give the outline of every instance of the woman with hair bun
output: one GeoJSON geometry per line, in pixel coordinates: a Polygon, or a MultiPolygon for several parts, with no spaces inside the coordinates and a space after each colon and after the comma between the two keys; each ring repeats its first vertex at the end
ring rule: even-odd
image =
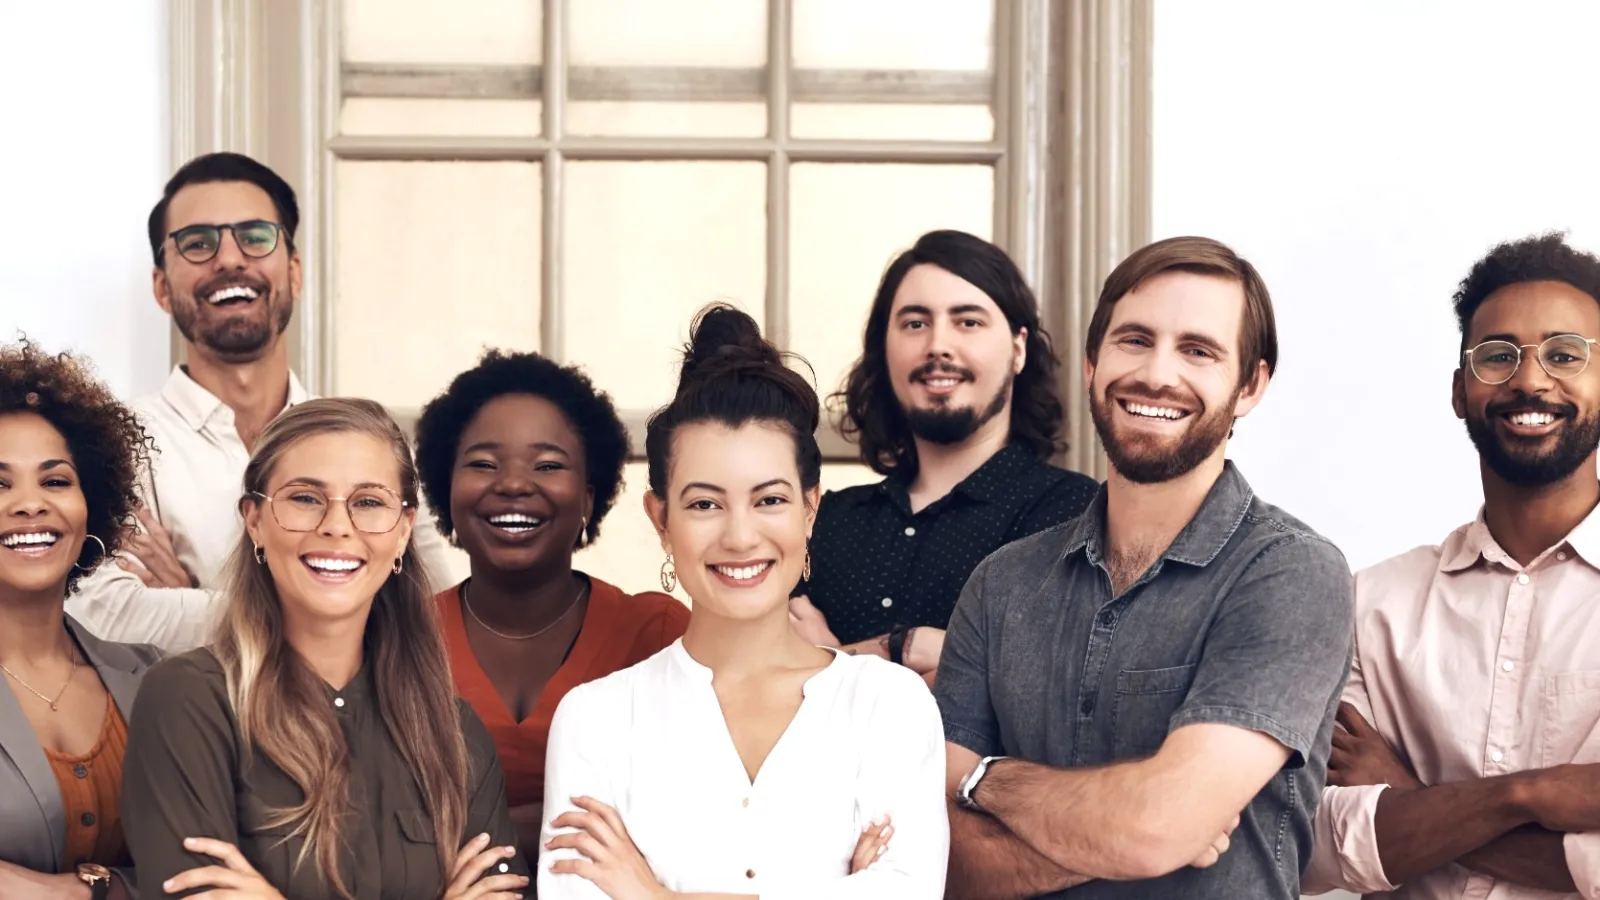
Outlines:
{"type": "Polygon", "coordinates": [[[645,505],[665,550],[661,586],[681,584],[693,602],[685,636],[643,662],[570,691],[554,713],[546,765],[545,818],[537,883],[540,900],[697,898],[935,900],[943,895],[949,841],[942,725],[931,695],[915,673],[882,660],[810,645],[791,628],[787,599],[808,565],[807,544],[819,496],[821,456],[815,437],[821,410],[814,390],[761,335],[751,317],[720,304],[697,317],[674,400],[650,418],[647,435],[650,488],[645,505]]]}

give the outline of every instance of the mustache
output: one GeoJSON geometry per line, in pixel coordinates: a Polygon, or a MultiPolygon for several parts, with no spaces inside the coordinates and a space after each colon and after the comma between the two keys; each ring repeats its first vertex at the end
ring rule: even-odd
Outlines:
{"type": "Polygon", "coordinates": [[[1120,400],[1146,403],[1150,405],[1169,405],[1181,408],[1199,410],[1204,404],[1191,394],[1171,388],[1153,389],[1137,383],[1121,387],[1114,385],[1108,386],[1105,392],[1106,398],[1110,400],[1114,387],[1120,400]]]}
{"type": "Polygon", "coordinates": [[[956,376],[968,380],[975,380],[975,375],[969,369],[944,361],[934,360],[916,368],[909,374],[909,380],[916,382],[930,377],[936,373],[956,376]]]}
{"type": "Polygon", "coordinates": [[[1575,404],[1560,404],[1529,396],[1519,396],[1510,400],[1491,404],[1485,409],[1488,416],[1498,416],[1512,413],[1527,412],[1537,412],[1571,418],[1576,416],[1577,410],[1575,404]]]}

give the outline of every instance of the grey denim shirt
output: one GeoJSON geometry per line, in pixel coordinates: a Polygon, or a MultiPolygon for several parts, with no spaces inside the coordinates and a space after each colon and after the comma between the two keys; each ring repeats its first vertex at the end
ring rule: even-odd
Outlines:
{"type": "Polygon", "coordinates": [[[1003,547],[978,566],[963,590],[947,633],[935,688],[948,740],[981,755],[1007,755],[1062,768],[1092,767],[1149,756],[1180,726],[1217,722],[1265,733],[1291,750],[1289,759],[1243,811],[1229,849],[1211,869],[1184,868],[1158,879],[1135,882],[1095,881],[1049,896],[1074,900],[1125,898],[1190,900],[1295,899],[1312,846],[1314,810],[1324,786],[1334,712],[1350,667],[1353,615],[1352,577],[1341,551],[1301,522],[1256,497],[1230,461],[1191,521],[1147,572],[1119,597],[1113,597],[1105,556],[1105,487],[1082,517],[1003,547]]]}

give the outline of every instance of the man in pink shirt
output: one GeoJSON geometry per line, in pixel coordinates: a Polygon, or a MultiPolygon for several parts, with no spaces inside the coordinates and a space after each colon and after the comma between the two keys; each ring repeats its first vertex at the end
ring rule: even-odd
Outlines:
{"type": "Polygon", "coordinates": [[[1476,520],[1453,531],[1439,546],[1417,548],[1356,575],[1356,657],[1335,732],[1328,782],[1316,819],[1316,847],[1302,887],[1308,894],[1343,889],[1414,900],[1600,897],[1600,522],[1596,448],[1600,443],[1600,365],[1591,360],[1600,331],[1600,260],[1549,234],[1497,246],[1471,269],[1454,298],[1464,341],[1452,388],[1452,403],[1480,454],[1484,504],[1476,520]]]}

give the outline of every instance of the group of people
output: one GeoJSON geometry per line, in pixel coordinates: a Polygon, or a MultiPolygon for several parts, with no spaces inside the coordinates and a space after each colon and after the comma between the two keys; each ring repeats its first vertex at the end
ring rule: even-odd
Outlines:
{"type": "Polygon", "coordinates": [[[674,398],[648,420],[646,509],[660,541],[660,591],[607,583],[574,567],[618,499],[631,440],[610,400],[581,370],[533,354],[491,350],[426,405],[412,442],[376,402],[309,396],[290,368],[285,333],[302,285],[294,191],[259,161],[228,153],[198,157],[175,173],[149,217],[154,294],[190,345],[160,394],[124,405],[79,358],[20,343],[0,348],[0,795],[0,898],[162,897],[621,900],[780,898],[1286,898],[1338,888],[1424,900],[1600,897],[1600,615],[1588,607],[1600,590],[1600,367],[1588,365],[1600,332],[1600,260],[1550,234],[1503,243],[1473,265],[1453,298],[1462,334],[1451,399],[1482,459],[1482,513],[1444,539],[1353,575],[1334,544],[1258,496],[1225,452],[1234,428],[1265,396],[1279,359],[1272,300],[1255,267],[1216,240],[1182,236],[1136,250],[1107,277],[1080,353],[1093,418],[1111,467],[1105,484],[1050,464],[1063,445],[1059,360],[1021,273],[997,246],[958,231],[929,232],[889,265],[868,311],[861,355],[836,395],[840,423],[882,482],[823,493],[819,394],[744,312],[716,303],[694,320],[674,398]],[[467,554],[471,576],[445,585],[445,541],[467,554]]]}

